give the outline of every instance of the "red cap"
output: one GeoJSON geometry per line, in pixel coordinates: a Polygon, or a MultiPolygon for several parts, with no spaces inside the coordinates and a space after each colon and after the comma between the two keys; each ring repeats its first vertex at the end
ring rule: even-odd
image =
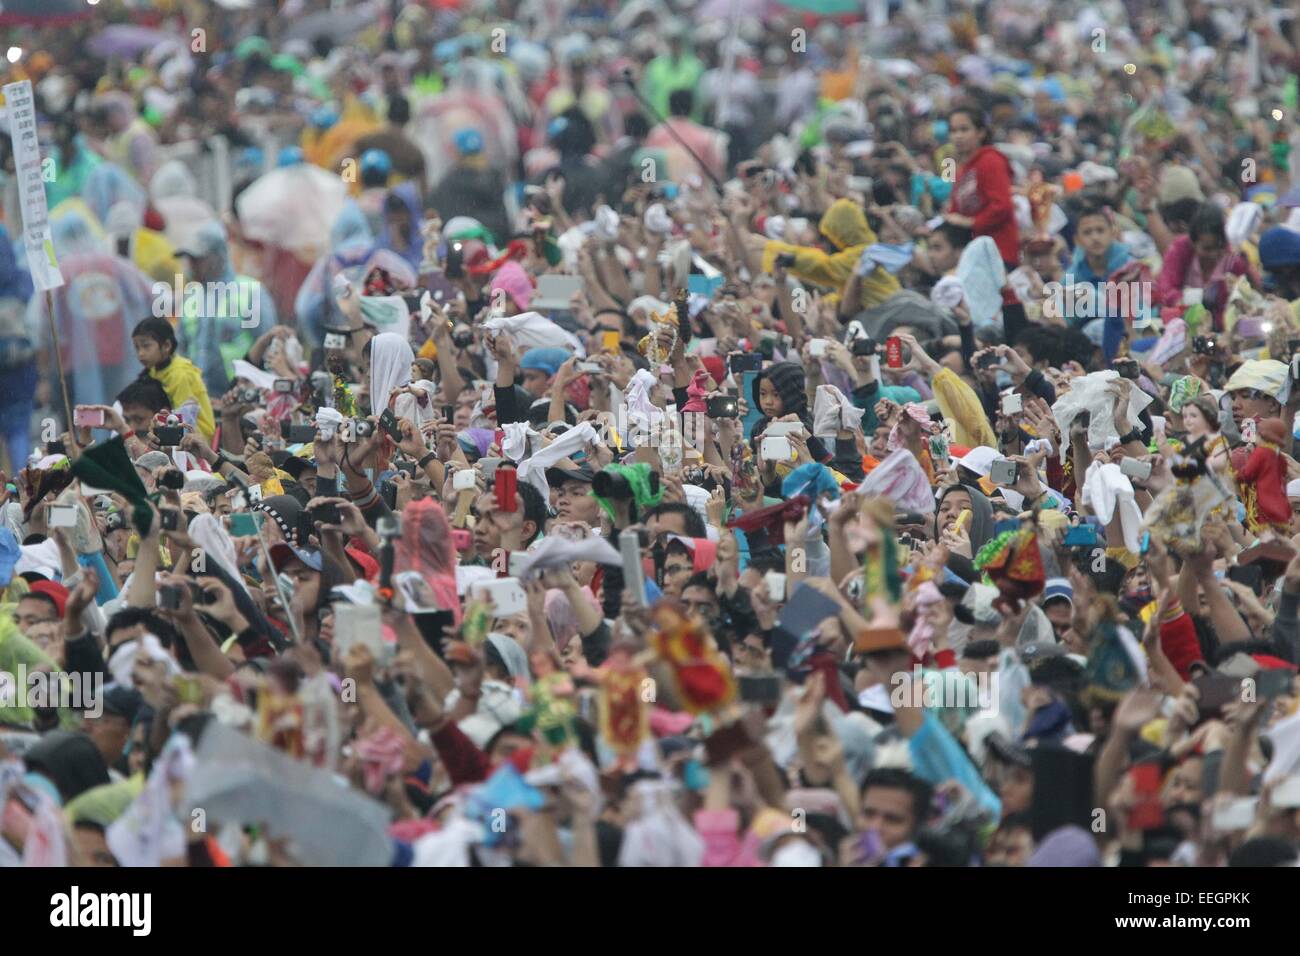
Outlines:
{"type": "Polygon", "coordinates": [[[703,365],[713,379],[716,384],[721,385],[726,376],[726,371],[723,358],[717,355],[705,357],[701,360],[703,365]]]}
{"type": "Polygon", "coordinates": [[[47,580],[41,580],[31,584],[29,588],[30,592],[44,595],[53,600],[60,620],[64,617],[69,591],[65,586],[56,582],[47,580]]]}
{"type": "Polygon", "coordinates": [[[354,543],[345,548],[345,552],[356,570],[365,580],[373,582],[377,580],[379,565],[375,558],[370,555],[354,543]]]}

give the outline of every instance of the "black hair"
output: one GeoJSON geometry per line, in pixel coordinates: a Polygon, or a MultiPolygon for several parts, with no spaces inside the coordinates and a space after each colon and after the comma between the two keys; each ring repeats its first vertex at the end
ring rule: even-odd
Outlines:
{"type": "Polygon", "coordinates": [[[926,856],[926,867],[963,867],[971,865],[977,851],[974,835],[967,829],[959,827],[945,830],[927,828],[917,833],[914,841],[918,849],[926,856]]]}
{"type": "Polygon", "coordinates": [[[1207,202],[1201,204],[1191,218],[1189,225],[1188,236],[1193,243],[1200,237],[1204,235],[1214,235],[1221,244],[1226,243],[1225,224],[1223,213],[1217,204],[1207,202]]]}
{"type": "Polygon", "coordinates": [[[906,791],[911,795],[913,805],[914,827],[919,829],[928,817],[933,791],[931,785],[908,771],[897,767],[885,767],[874,769],[868,772],[862,786],[861,792],[863,796],[873,787],[906,791]]]}
{"type": "Polygon", "coordinates": [[[1293,865],[1298,857],[1295,845],[1290,841],[1275,837],[1255,837],[1246,841],[1230,854],[1228,861],[1228,867],[1272,867],[1293,865]]]}
{"type": "Polygon", "coordinates": [[[390,124],[403,127],[410,119],[411,113],[409,101],[403,96],[399,94],[389,96],[387,114],[390,124]]]}
{"type": "Polygon", "coordinates": [[[689,89],[678,89],[670,93],[668,103],[670,115],[676,117],[686,117],[690,115],[694,106],[694,93],[689,89]]]}
{"type": "Polygon", "coordinates": [[[116,401],[124,408],[128,406],[135,406],[148,409],[152,414],[170,406],[170,400],[160,382],[152,378],[142,378],[127,385],[116,397],[116,401]]]}
{"type": "Polygon", "coordinates": [[[1073,220],[1076,227],[1083,218],[1091,216],[1101,216],[1106,217],[1109,204],[1105,198],[1096,194],[1084,194],[1079,196],[1075,204],[1073,220]]]}
{"type": "Polygon", "coordinates": [[[549,515],[549,508],[541,493],[529,482],[519,482],[516,487],[518,496],[522,499],[523,506],[524,520],[534,522],[535,532],[522,543],[526,546],[532,543],[541,533],[544,525],[549,515]]]}
{"type": "Polygon", "coordinates": [[[1000,822],[998,826],[998,831],[1006,831],[1018,829],[1024,829],[1032,831],[1032,817],[1030,811],[1018,811],[1007,814],[1000,822]]]}
{"type": "Polygon", "coordinates": [[[623,124],[625,134],[637,141],[645,138],[649,134],[651,127],[645,116],[638,111],[624,117],[623,124]]]}
{"type": "Polygon", "coordinates": [[[695,509],[683,502],[664,502],[646,511],[645,515],[647,519],[653,516],[665,516],[674,514],[682,516],[687,537],[696,538],[703,538],[707,536],[706,526],[704,520],[695,509]]]}
{"type": "Polygon", "coordinates": [[[950,245],[959,250],[963,248],[973,240],[973,231],[969,228],[945,221],[933,230],[933,233],[942,234],[950,245]]]}
{"type": "Polygon", "coordinates": [[[984,659],[996,655],[1000,650],[1001,646],[997,640],[989,639],[969,642],[965,647],[962,654],[963,659],[984,659]]]}
{"type": "Polygon", "coordinates": [[[34,599],[47,603],[57,616],[61,617],[57,604],[53,597],[47,593],[39,591],[30,591],[23,594],[19,597],[20,601],[24,599],[34,599]]]}
{"type": "Polygon", "coordinates": [[[1176,224],[1183,223],[1190,223],[1201,205],[1201,201],[1193,197],[1185,197],[1169,203],[1163,203],[1158,206],[1161,217],[1168,223],[1176,224]]]}
{"type": "Polygon", "coordinates": [[[187,671],[198,671],[189,651],[187,643],[182,639],[175,627],[152,608],[147,608],[128,606],[114,613],[109,619],[105,627],[104,638],[106,656],[111,652],[113,634],[120,630],[143,624],[146,631],[155,635],[161,646],[173,653],[181,667],[187,671]]]}
{"type": "Polygon", "coordinates": [[[983,135],[981,142],[987,144],[991,135],[991,128],[983,111],[973,103],[966,103],[957,105],[948,111],[947,118],[950,123],[952,117],[958,114],[964,114],[968,116],[976,130],[983,135]]]}
{"type": "Polygon", "coordinates": [[[390,192],[386,197],[384,201],[383,210],[384,214],[393,213],[400,213],[404,212],[409,213],[409,208],[401,196],[394,192],[390,192]]]}
{"type": "Polygon", "coordinates": [[[132,331],[131,338],[144,337],[150,338],[162,345],[170,345],[174,355],[177,348],[177,340],[175,331],[169,321],[165,318],[149,317],[138,323],[132,331]]]}
{"type": "Polygon", "coordinates": [[[751,550],[749,567],[762,573],[775,572],[784,572],[786,565],[785,558],[781,551],[774,547],[768,547],[755,551],[751,550]]]}
{"type": "Polygon", "coordinates": [[[706,589],[710,591],[714,591],[714,582],[707,571],[699,571],[692,574],[683,587],[683,592],[686,588],[697,587],[706,589]]]}

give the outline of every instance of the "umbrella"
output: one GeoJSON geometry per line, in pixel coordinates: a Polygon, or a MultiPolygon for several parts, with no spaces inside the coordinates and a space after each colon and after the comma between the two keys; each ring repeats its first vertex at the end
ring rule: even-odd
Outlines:
{"type": "Polygon", "coordinates": [[[465,128],[475,128],[483,137],[483,155],[487,163],[494,168],[508,168],[517,158],[516,126],[501,98],[466,89],[455,89],[434,97],[418,109],[408,131],[425,156],[428,181],[436,184],[454,163],[457,155],[453,142],[454,133],[465,128]]]}
{"type": "Polygon", "coordinates": [[[295,19],[287,30],[283,40],[304,40],[311,42],[322,35],[337,43],[345,41],[378,21],[381,11],[377,3],[364,3],[353,8],[338,10],[326,10],[295,19]]]}
{"type": "Polygon", "coordinates": [[[865,16],[865,3],[860,0],[778,0],[784,5],[791,8],[825,16],[831,16],[854,13],[865,16]]]}
{"type": "Polygon", "coordinates": [[[334,775],[291,757],[213,720],[203,732],[196,754],[196,763],[186,785],[185,798],[189,807],[203,809],[207,816],[224,823],[264,825],[271,838],[290,838],[297,860],[308,866],[388,866],[392,859],[392,843],[386,832],[391,814],[383,804],[338,783],[334,775]]]}
{"type": "Polygon", "coordinates": [[[125,24],[116,24],[107,27],[92,38],[87,45],[90,52],[103,59],[120,58],[134,58],[165,43],[173,44],[178,49],[183,49],[185,45],[181,38],[173,34],[147,27],[125,24]]]}
{"type": "Polygon", "coordinates": [[[53,26],[88,19],[93,15],[95,9],[81,0],[5,0],[0,5],[0,26],[28,25],[41,26],[53,26]]]}
{"type": "Polygon", "coordinates": [[[237,211],[244,238],[293,251],[318,250],[324,243],[346,200],[346,186],[341,178],[314,165],[301,163],[272,170],[251,184],[237,199],[237,211]]]}

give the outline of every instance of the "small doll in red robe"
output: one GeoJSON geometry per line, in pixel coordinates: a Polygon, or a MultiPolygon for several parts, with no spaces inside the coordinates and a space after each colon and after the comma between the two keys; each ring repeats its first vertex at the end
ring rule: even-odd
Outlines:
{"type": "Polygon", "coordinates": [[[1247,513],[1247,526],[1253,533],[1260,534],[1269,530],[1284,532],[1291,519],[1291,511],[1286,493],[1287,475],[1287,462],[1280,449],[1286,438],[1286,428],[1282,419],[1270,418],[1259,422],[1255,447],[1236,474],[1247,513]]]}

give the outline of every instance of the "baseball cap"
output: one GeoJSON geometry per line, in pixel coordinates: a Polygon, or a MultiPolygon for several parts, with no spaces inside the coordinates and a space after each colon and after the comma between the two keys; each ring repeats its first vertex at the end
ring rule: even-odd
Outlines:
{"type": "Polygon", "coordinates": [[[1042,603],[1045,604],[1054,599],[1063,598],[1073,606],[1073,587],[1065,577],[1056,577],[1047,579],[1044,587],[1042,603]]]}
{"type": "Polygon", "coordinates": [[[197,227],[183,248],[178,248],[175,254],[179,257],[200,258],[224,249],[226,244],[226,236],[224,228],[220,223],[213,221],[208,221],[197,227]]]}
{"type": "Polygon", "coordinates": [[[454,134],[453,141],[456,148],[461,155],[467,156],[479,154],[483,149],[483,136],[478,130],[471,127],[459,130],[454,134]]]}
{"type": "Polygon", "coordinates": [[[568,468],[556,466],[546,469],[545,476],[548,483],[554,487],[566,481],[576,481],[588,484],[592,483],[594,479],[594,474],[589,467],[581,466],[574,468],[568,468]]]}
{"type": "Polygon", "coordinates": [[[536,347],[525,352],[520,362],[520,369],[542,371],[549,376],[554,376],[562,364],[570,357],[570,353],[564,349],[556,348],[536,347]]]}
{"type": "Polygon", "coordinates": [[[124,717],[128,722],[133,723],[139,711],[144,704],[143,698],[139,691],[122,685],[114,685],[103,692],[102,709],[104,714],[124,717]]]}
{"type": "Polygon", "coordinates": [[[297,548],[282,541],[272,546],[269,550],[271,561],[276,572],[280,573],[287,564],[296,559],[312,570],[319,572],[322,570],[322,557],[320,551],[297,548]]]}

